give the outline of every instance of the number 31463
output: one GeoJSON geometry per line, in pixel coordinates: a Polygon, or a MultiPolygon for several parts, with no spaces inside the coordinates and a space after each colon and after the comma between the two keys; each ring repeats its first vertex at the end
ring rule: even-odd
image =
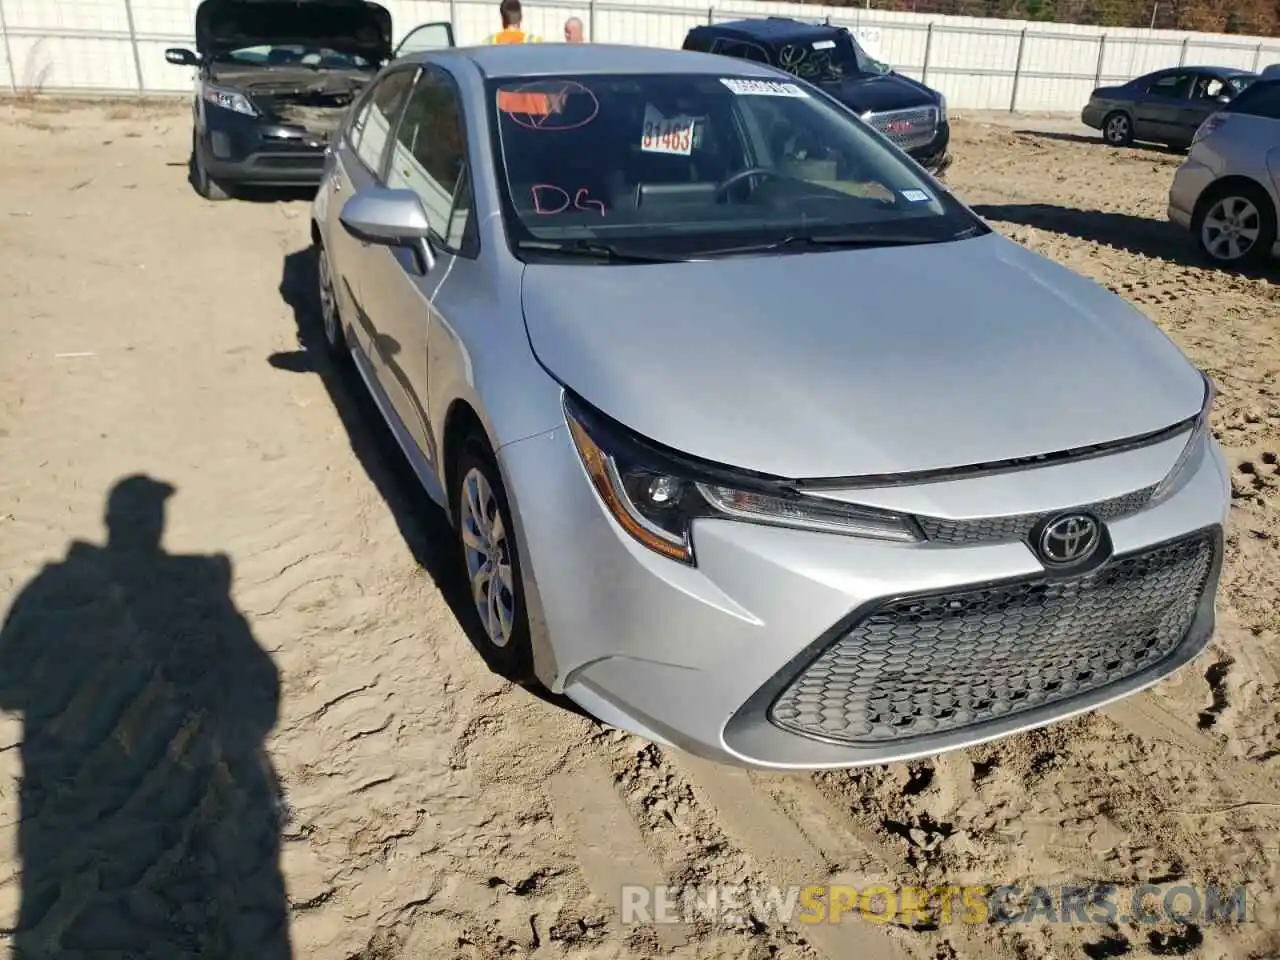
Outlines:
{"type": "Polygon", "coordinates": [[[659,121],[661,122],[645,122],[641,149],[686,153],[690,153],[692,146],[693,124],[688,122],[659,121]]]}

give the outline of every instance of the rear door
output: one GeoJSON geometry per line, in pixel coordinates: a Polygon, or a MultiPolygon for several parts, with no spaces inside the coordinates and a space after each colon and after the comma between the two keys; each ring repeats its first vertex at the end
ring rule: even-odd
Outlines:
{"type": "Polygon", "coordinates": [[[1140,90],[1135,105],[1135,138],[1160,142],[1177,141],[1195,76],[1191,71],[1174,70],[1155,74],[1147,81],[1145,92],[1140,90]]]}
{"type": "Polygon", "coordinates": [[[452,24],[448,22],[429,22],[416,27],[407,34],[396,47],[393,56],[397,58],[433,50],[449,48],[456,46],[452,24]]]}
{"type": "Polygon", "coordinates": [[[384,72],[357,106],[343,136],[339,139],[335,151],[335,169],[321,188],[331,192],[326,202],[325,234],[333,283],[342,316],[355,332],[355,344],[376,369],[378,362],[365,301],[364,278],[374,247],[350,235],[339,221],[343,203],[357,192],[382,183],[391,131],[407,99],[420,68],[415,65],[407,65],[384,72]]]}

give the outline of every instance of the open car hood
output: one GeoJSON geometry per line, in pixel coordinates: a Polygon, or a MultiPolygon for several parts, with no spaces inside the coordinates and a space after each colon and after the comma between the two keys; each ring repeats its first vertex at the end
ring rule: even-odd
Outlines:
{"type": "Polygon", "coordinates": [[[364,0],[203,0],[196,12],[196,43],[198,52],[206,58],[244,47],[293,44],[325,48],[361,57],[374,63],[389,59],[392,51],[392,18],[386,7],[364,0]]]}

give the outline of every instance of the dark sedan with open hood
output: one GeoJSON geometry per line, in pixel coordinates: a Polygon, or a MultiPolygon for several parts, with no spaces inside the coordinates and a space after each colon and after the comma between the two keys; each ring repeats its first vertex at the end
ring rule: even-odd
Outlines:
{"type": "Polygon", "coordinates": [[[166,51],[166,60],[176,65],[198,67],[193,108],[191,175],[196,191],[208,199],[225,199],[236,183],[269,186],[311,186],[320,183],[328,139],[349,106],[385,62],[396,55],[455,45],[449,23],[429,23],[412,30],[393,51],[391,14],[381,5],[363,0],[204,0],[197,9],[195,21],[196,51],[176,47],[166,51]]]}
{"type": "Polygon", "coordinates": [[[786,17],[772,16],[694,27],[687,33],[683,49],[711,53],[772,65],[814,84],[818,89],[850,109],[933,174],[940,177],[951,163],[946,98],[939,92],[896,71],[867,54],[848,29],[826,23],[810,23],[786,17]]]}

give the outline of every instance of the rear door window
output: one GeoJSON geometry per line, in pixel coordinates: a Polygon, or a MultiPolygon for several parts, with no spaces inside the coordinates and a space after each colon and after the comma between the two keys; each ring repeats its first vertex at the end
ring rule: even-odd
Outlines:
{"type": "Polygon", "coordinates": [[[712,52],[717,54],[766,64],[770,64],[770,58],[764,49],[758,45],[746,42],[733,40],[718,40],[713,48],[712,52]]]}
{"type": "Polygon", "coordinates": [[[1186,99],[1189,95],[1196,76],[1190,73],[1164,74],[1152,80],[1147,87],[1147,94],[1167,99],[1186,99]]]}

